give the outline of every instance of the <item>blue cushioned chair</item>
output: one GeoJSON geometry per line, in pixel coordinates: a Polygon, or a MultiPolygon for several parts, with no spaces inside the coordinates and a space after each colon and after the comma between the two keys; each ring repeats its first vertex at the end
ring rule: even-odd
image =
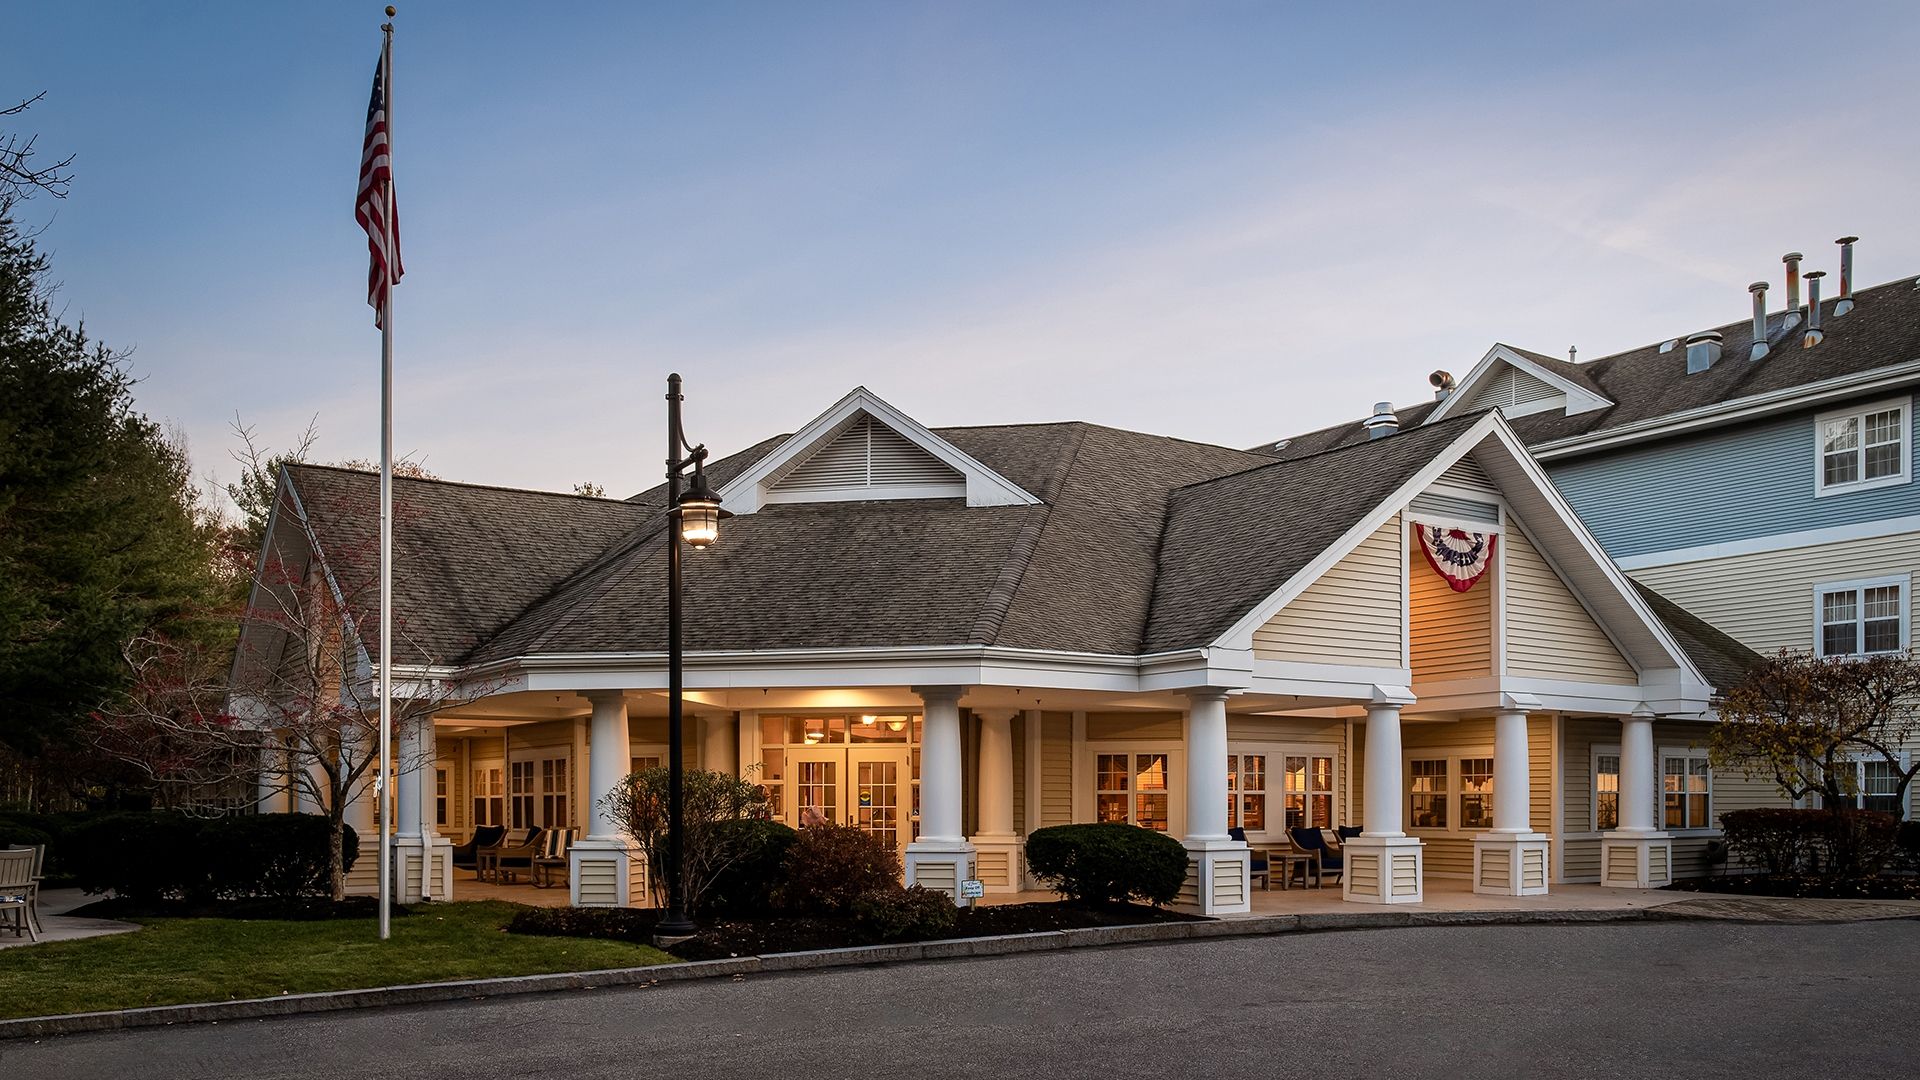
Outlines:
{"type": "MultiPolygon", "coordinates": [[[[1270,866],[1267,854],[1264,848],[1257,846],[1251,846],[1249,858],[1250,879],[1258,879],[1263,890],[1270,891],[1270,866]]],[[[1245,829],[1241,827],[1234,827],[1229,830],[1230,838],[1242,842],[1248,842],[1245,829]]]]}
{"type": "Polygon", "coordinates": [[[1343,854],[1329,847],[1321,831],[1316,828],[1295,827],[1288,830],[1289,840],[1295,850],[1313,857],[1317,868],[1316,882],[1323,884],[1326,875],[1340,876],[1343,871],[1343,854]]]}
{"type": "Polygon", "coordinates": [[[1351,839],[1358,836],[1364,831],[1362,826],[1354,825],[1352,826],[1340,826],[1335,831],[1339,840],[1342,844],[1351,839]]]}

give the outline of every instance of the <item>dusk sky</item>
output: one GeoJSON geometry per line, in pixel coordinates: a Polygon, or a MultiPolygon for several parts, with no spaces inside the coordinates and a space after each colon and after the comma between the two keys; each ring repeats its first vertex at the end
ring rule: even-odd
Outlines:
{"type": "MultiPolygon", "coordinates": [[[[397,445],[448,479],[562,490],[589,478],[621,496],[654,484],[661,466],[663,378],[687,376],[689,431],[721,455],[802,423],[860,384],[932,426],[1078,419],[1240,446],[1363,415],[1374,400],[1420,401],[1434,367],[1463,375],[1495,341],[1586,359],[1744,317],[1751,280],[1782,281],[1781,253],[1805,251],[1809,269],[1837,270],[1835,237],[1856,232],[1862,284],[1920,275],[1919,21],[1904,4],[1323,5],[1226,3],[514,4],[410,2],[395,21],[394,157],[407,276],[397,290],[397,445]]],[[[142,408],[184,430],[202,473],[231,478],[229,422],[236,413],[279,447],[317,414],[322,460],[377,455],[378,335],[364,301],[366,250],[351,211],[381,5],[45,3],[14,10],[0,96],[49,95],[19,123],[51,155],[77,154],[72,197],[29,202],[20,213],[53,256],[67,316],[132,355],[142,408]]]]}

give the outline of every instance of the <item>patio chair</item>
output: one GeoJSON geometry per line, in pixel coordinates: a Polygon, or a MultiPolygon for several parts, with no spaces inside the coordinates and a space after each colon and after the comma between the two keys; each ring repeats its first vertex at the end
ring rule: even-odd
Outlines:
{"type": "Polygon", "coordinates": [[[1288,830],[1288,837],[1295,851],[1312,856],[1316,886],[1324,885],[1326,876],[1330,874],[1337,878],[1341,876],[1344,866],[1343,853],[1329,846],[1321,830],[1316,828],[1295,827],[1288,830]]]}
{"type": "Polygon", "coordinates": [[[24,935],[31,941],[37,942],[39,933],[32,911],[33,901],[29,890],[33,887],[33,870],[37,857],[36,850],[29,848],[11,848],[0,851],[0,915],[9,915],[16,938],[24,935]]]}
{"type": "Polygon", "coordinates": [[[452,850],[452,865],[457,869],[478,870],[478,850],[499,844],[506,831],[503,826],[482,825],[476,827],[471,837],[466,843],[455,846],[452,850]]]}
{"type": "Polygon", "coordinates": [[[476,851],[476,875],[479,880],[499,882],[499,855],[504,849],[525,847],[536,830],[523,829],[502,830],[502,834],[493,843],[479,846],[476,851]]]}
{"type": "Polygon", "coordinates": [[[577,830],[570,828],[548,830],[540,836],[539,853],[532,858],[532,880],[536,887],[543,888],[566,883],[569,863],[569,851],[575,838],[577,830]],[[554,881],[554,872],[558,870],[558,881],[554,881]]]}
{"type": "Polygon", "coordinates": [[[1341,844],[1360,835],[1364,831],[1362,826],[1357,825],[1339,826],[1335,832],[1341,844]]]}
{"type": "MultiPolygon", "coordinates": [[[[532,860],[539,853],[544,830],[536,827],[528,831],[523,841],[516,845],[506,842],[491,850],[491,861],[494,884],[512,883],[520,870],[527,870],[531,878],[532,860]]],[[[513,838],[509,833],[508,842],[513,838]]]]}
{"type": "MultiPolygon", "coordinates": [[[[1250,844],[1249,865],[1250,881],[1257,880],[1264,891],[1270,891],[1271,878],[1269,857],[1265,848],[1250,844]]],[[[1241,827],[1232,827],[1229,831],[1231,838],[1244,843],[1248,842],[1245,829],[1241,827]]]]}

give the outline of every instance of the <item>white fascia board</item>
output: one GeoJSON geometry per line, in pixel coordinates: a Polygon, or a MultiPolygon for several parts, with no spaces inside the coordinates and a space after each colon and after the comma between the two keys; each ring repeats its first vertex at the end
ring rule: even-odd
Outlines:
{"type": "MultiPolygon", "coordinates": [[[[1412,673],[1408,668],[1313,663],[1265,660],[1254,660],[1253,669],[1254,679],[1263,684],[1285,683],[1291,686],[1363,686],[1384,685],[1407,686],[1412,683],[1412,673]]],[[[1288,690],[1284,693],[1297,693],[1303,696],[1337,696],[1316,691],[1288,690]]]]}
{"type": "Polygon", "coordinates": [[[755,513],[767,500],[762,487],[790,464],[814,452],[861,411],[898,432],[965,477],[967,506],[1036,505],[1040,500],[863,387],[856,388],[796,432],[771,453],[720,489],[724,507],[737,514],[755,513]]]}
{"type": "Polygon", "coordinates": [[[1621,557],[1615,560],[1624,571],[1631,571],[1837,543],[1878,538],[1920,532],[1920,515],[1908,515],[1822,528],[1775,534],[1621,557]]]}
{"type": "Polygon", "coordinates": [[[1797,411],[1859,394],[1911,385],[1920,374],[1920,359],[1862,372],[1684,410],[1649,419],[1607,428],[1600,432],[1546,441],[1533,448],[1534,456],[1549,460],[1574,456],[1641,441],[1663,438],[1699,429],[1779,413],[1797,411]]]}
{"type": "Polygon", "coordinates": [[[1254,632],[1383,525],[1491,432],[1500,423],[1497,412],[1483,417],[1437,454],[1406,482],[1291,578],[1227,629],[1213,644],[1218,648],[1250,650],[1254,632]]]}
{"type": "Polygon", "coordinates": [[[1565,411],[1569,416],[1611,406],[1613,402],[1521,355],[1503,344],[1497,344],[1489,350],[1455,389],[1423,422],[1430,425],[1466,408],[1464,404],[1501,365],[1512,366],[1552,386],[1561,389],[1566,396],[1565,411]]]}
{"type": "Polygon", "coordinates": [[[1616,716],[1629,714],[1642,705],[1652,705],[1663,715],[1696,713],[1707,707],[1704,695],[1686,697],[1642,684],[1607,684],[1565,680],[1506,676],[1453,680],[1415,685],[1418,704],[1409,710],[1409,715],[1420,715],[1429,712],[1482,713],[1508,707],[1515,698],[1529,700],[1528,710],[1616,716]]]}

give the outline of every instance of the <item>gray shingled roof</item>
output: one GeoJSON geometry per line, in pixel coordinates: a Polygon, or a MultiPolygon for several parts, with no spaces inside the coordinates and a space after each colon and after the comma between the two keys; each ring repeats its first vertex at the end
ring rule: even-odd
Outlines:
{"type": "Polygon", "coordinates": [[[1634,586],[1710,684],[1722,693],[1740,681],[1751,668],[1763,660],[1759,654],[1652,589],[1638,582],[1633,582],[1634,586]]]}
{"type": "MultiPolygon", "coordinates": [[[[1594,433],[1693,409],[1920,359],[1920,291],[1909,278],[1855,292],[1856,307],[1846,316],[1832,318],[1833,298],[1822,300],[1824,341],[1809,350],[1798,344],[1806,322],[1786,331],[1785,312],[1774,312],[1768,320],[1770,353],[1758,362],[1748,360],[1753,335],[1750,318],[1716,328],[1723,336],[1723,358],[1708,371],[1687,375],[1684,343],[1663,354],[1659,342],[1579,364],[1523,350],[1518,352],[1614,402],[1609,407],[1569,416],[1551,410],[1509,420],[1528,446],[1594,433]]],[[[1364,441],[1367,435],[1360,419],[1291,437],[1286,448],[1275,451],[1269,443],[1256,451],[1290,458],[1364,441]]],[[[1403,428],[1422,423],[1436,405],[1424,401],[1399,412],[1403,428]]],[[[1683,339],[1694,330],[1684,330],[1674,336],[1683,339]]]]}

